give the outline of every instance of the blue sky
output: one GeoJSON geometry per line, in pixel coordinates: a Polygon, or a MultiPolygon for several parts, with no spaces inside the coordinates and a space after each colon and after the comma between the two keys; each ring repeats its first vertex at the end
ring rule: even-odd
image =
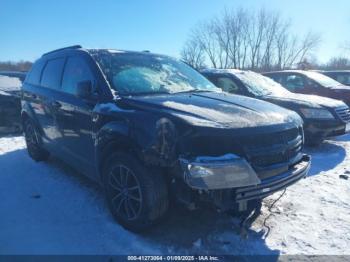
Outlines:
{"type": "Polygon", "coordinates": [[[344,0],[331,1],[319,0],[296,0],[292,1],[278,0],[163,0],[134,0],[122,1],[62,0],[58,1],[40,0],[0,0],[0,61],[11,60],[33,60],[39,57],[43,52],[73,44],[81,44],[86,47],[105,48],[115,48],[131,50],[149,50],[174,56],[179,56],[179,52],[192,27],[202,20],[219,14],[225,8],[240,7],[253,8],[257,9],[263,6],[267,9],[281,12],[283,16],[292,20],[294,31],[300,35],[311,29],[321,34],[323,41],[318,51],[318,59],[322,62],[327,61],[331,56],[342,55],[340,45],[346,41],[350,41],[349,29],[350,25],[350,1],[344,0]]]}

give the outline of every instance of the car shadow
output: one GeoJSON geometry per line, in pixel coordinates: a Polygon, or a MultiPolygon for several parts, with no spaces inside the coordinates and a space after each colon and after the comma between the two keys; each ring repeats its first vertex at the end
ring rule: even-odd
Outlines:
{"type": "Polygon", "coordinates": [[[195,254],[208,255],[212,254],[221,255],[270,255],[272,262],[280,254],[280,250],[273,250],[268,247],[263,236],[263,232],[259,232],[249,229],[247,233],[247,238],[241,236],[240,221],[237,217],[233,217],[225,213],[219,213],[209,209],[204,209],[192,211],[187,210],[179,206],[174,206],[171,209],[166,220],[143,236],[149,241],[162,245],[170,247],[168,252],[177,254],[185,252],[188,254],[195,254]]]}
{"type": "Polygon", "coordinates": [[[343,162],[346,156],[346,151],[343,146],[338,145],[325,141],[320,145],[316,147],[305,147],[304,152],[311,155],[312,159],[311,169],[308,176],[313,176],[318,175],[322,172],[330,170],[334,168],[338,165],[343,162]]]}

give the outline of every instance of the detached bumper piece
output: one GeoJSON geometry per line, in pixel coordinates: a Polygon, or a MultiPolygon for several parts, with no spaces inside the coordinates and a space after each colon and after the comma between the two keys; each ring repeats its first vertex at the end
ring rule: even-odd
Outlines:
{"type": "Polygon", "coordinates": [[[303,155],[302,159],[297,163],[290,168],[287,172],[262,180],[260,185],[253,186],[236,189],[235,194],[235,200],[238,202],[246,202],[250,200],[266,198],[265,197],[273,193],[283,189],[293,184],[302,178],[303,178],[308,174],[311,164],[311,157],[307,155],[303,155]]]}

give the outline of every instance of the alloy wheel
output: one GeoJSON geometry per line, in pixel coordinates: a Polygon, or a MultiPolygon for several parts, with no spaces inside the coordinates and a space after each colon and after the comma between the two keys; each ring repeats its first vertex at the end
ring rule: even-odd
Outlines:
{"type": "Polygon", "coordinates": [[[109,184],[111,191],[111,201],[113,208],[114,212],[119,215],[126,220],[133,220],[137,218],[141,211],[142,205],[143,204],[141,191],[140,184],[137,178],[133,172],[127,167],[123,165],[116,165],[111,171],[109,177],[109,184]]]}

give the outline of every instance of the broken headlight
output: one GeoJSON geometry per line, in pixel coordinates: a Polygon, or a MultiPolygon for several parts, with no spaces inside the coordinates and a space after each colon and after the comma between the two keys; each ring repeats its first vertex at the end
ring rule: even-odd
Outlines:
{"type": "Polygon", "coordinates": [[[234,154],[228,154],[218,157],[208,157],[204,156],[195,158],[191,161],[183,159],[180,159],[184,172],[184,177],[185,181],[190,187],[198,189],[220,189],[241,187],[255,185],[259,184],[261,182],[255,172],[246,160],[234,154]]]}

